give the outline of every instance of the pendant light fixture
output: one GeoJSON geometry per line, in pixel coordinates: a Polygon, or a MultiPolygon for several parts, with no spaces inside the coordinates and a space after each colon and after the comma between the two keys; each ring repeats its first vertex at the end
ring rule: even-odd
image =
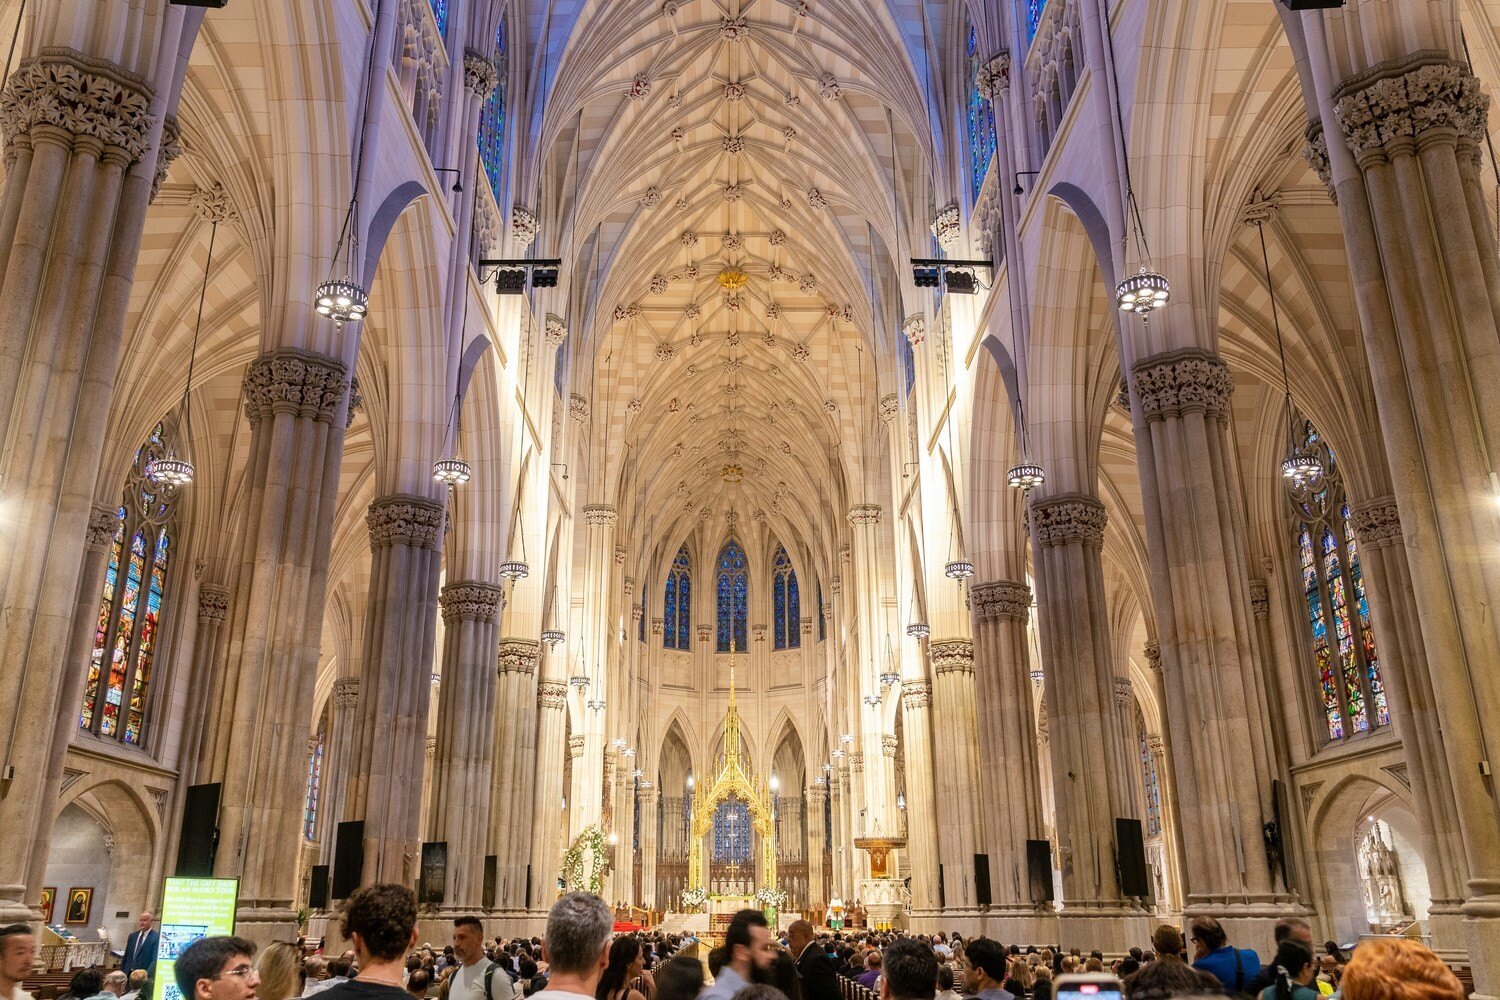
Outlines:
{"type": "Polygon", "coordinates": [[[1315,451],[1302,447],[1297,431],[1295,413],[1290,390],[1289,378],[1274,283],[1271,275],[1263,220],[1257,219],[1254,224],[1257,228],[1271,308],[1283,383],[1283,407],[1287,433],[1287,453],[1281,464],[1282,476],[1296,487],[1308,486],[1320,478],[1324,471],[1321,459],[1315,451]]]}
{"type": "Polygon", "coordinates": [[[1154,269],[1133,186],[1119,93],[1119,84],[1112,30],[1106,21],[1104,33],[1109,52],[1111,80],[1114,88],[1115,120],[1125,184],[1125,213],[1130,232],[1127,238],[1135,243],[1138,271],[1117,283],[1116,290],[1116,305],[1120,310],[1144,317],[1166,306],[1170,299],[1170,286],[1166,277],[1154,269]]]}
{"type": "Polygon", "coordinates": [[[918,615],[916,596],[916,584],[914,579],[911,602],[909,621],[905,628],[906,635],[919,640],[928,638],[931,634],[931,627],[924,619],[918,615]]]}
{"type": "Polygon", "coordinates": [[[888,688],[900,683],[900,676],[895,667],[892,644],[888,634],[886,644],[886,659],[885,668],[878,678],[881,688],[888,688]]]}
{"type": "Polygon", "coordinates": [[[455,391],[454,401],[444,433],[446,440],[450,427],[452,431],[452,453],[434,462],[432,475],[435,482],[453,488],[468,482],[471,477],[471,466],[459,454],[461,393],[455,391]]]}
{"type": "Polygon", "coordinates": [[[558,627],[557,616],[557,589],[554,585],[551,612],[551,624],[542,630],[540,638],[544,642],[548,644],[549,648],[554,649],[566,640],[566,633],[558,627]]]}
{"type": "MultiPolygon", "coordinates": [[[[216,239],[218,220],[213,220],[211,226],[203,278],[201,285],[186,381],[180,406],[182,415],[182,432],[179,437],[184,451],[191,446],[191,418],[190,397],[207,287],[216,239]]],[[[170,450],[166,456],[154,459],[147,466],[146,477],[158,485],[177,488],[185,487],[193,482],[195,470],[190,460],[170,450]]]]}
{"type": "Polygon", "coordinates": [[[866,705],[872,707],[878,706],[883,702],[881,696],[872,692],[864,696],[863,700],[866,705]]]}

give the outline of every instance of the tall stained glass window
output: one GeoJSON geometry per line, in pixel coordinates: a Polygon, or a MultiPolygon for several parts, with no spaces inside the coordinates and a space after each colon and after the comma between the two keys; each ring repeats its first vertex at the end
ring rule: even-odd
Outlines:
{"type": "Polygon", "coordinates": [[[1155,836],[1161,834],[1162,822],[1160,780],[1155,757],[1152,752],[1143,714],[1137,705],[1136,710],[1136,725],[1142,771],[1143,789],[1143,796],[1146,812],[1146,836],[1155,836]]]}
{"type": "Polygon", "coordinates": [[[774,649],[781,650],[800,647],[800,598],[797,578],[786,549],[779,545],[773,558],[774,649]]]}
{"type": "Polygon", "coordinates": [[[968,29],[966,47],[968,76],[966,102],[966,116],[969,153],[969,166],[972,196],[977,199],[997,150],[997,139],[993,108],[989,99],[982,95],[978,86],[978,75],[983,63],[978,46],[977,31],[971,22],[968,29]]]}
{"type": "Polygon", "coordinates": [[[117,529],[111,545],[87,673],[86,687],[80,712],[80,728],[127,744],[141,745],[145,739],[147,705],[172,552],[176,491],[148,481],[144,472],[152,460],[167,453],[164,427],[159,423],[137,453],[122,494],[117,529]]]}
{"type": "Polygon", "coordinates": [[[715,809],[712,831],[712,863],[741,865],[750,862],[753,828],[752,821],[746,802],[736,798],[728,798],[715,809]]]}
{"type": "Polygon", "coordinates": [[[1307,614],[1312,656],[1317,676],[1318,703],[1329,740],[1339,740],[1389,724],[1390,719],[1365,585],[1350,516],[1350,507],[1335,454],[1309,421],[1302,421],[1303,445],[1320,455],[1326,473],[1311,484],[1289,487],[1300,591],[1307,614]]]}
{"type": "Polygon", "coordinates": [[[663,622],[663,640],[666,649],[690,651],[691,611],[691,570],[688,552],[685,545],[679,549],[668,576],[665,591],[663,622]]]}
{"type": "Polygon", "coordinates": [[[319,729],[310,747],[308,762],[303,834],[305,840],[312,841],[316,839],[317,819],[321,785],[321,776],[326,740],[326,729],[320,721],[319,729]]]}
{"type": "Polygon", "coordinates": [[[497,202],[502,201],[501,190],[504,154],[505,98],[504,82],[505,78],[506,54],[504,27],[503,22],[497,30],[493,60],[500,82],[486,99],[481,109],[478,136],[478,145],[481,161],[497,202]]]}
{"type": "Polygon", "coordinates": [[[716,650],[720,653],[736,652],[743,653],[748,652],[748,584],[745,553],[739,543],[731,539],[724,546],[719,554],[716,585],[717,637],[716,650]]]}
{"type": "Polygon", "coordinates": [[[642,643],[646,643],[646,623],[647,615],[644,600],[639,609],[639,613],[637,618],[638,630],[638,641],[642,643]]]}

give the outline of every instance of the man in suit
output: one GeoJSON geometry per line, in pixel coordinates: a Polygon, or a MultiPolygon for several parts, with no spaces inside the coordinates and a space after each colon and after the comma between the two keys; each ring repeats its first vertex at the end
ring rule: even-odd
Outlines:
{"type": "Polygon", "coordinates": [[[840,993],[837,973],[833,964],[824,950],[818,943],[812,924],[803,918],[791,923],[787,933],[789,949],[795,959],[800,981],[803,1000],[838,1000],[840,993]]]}
{"type": "Polygon", "coordinates": [[[149,974],[156,962],[159,943],[159,933],[153,928],[154,914],[148,911],[143,911],[138,918],[138,928],[128,936],[120,968],[128,976],[137,969],[144,970],[149,974]]]}

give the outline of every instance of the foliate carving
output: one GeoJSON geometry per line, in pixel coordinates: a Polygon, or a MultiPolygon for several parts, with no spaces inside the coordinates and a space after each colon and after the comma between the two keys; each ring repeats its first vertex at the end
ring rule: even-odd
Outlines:
{"type": "Polygon", "coordinates": [[[1011,581],[998,581],[974,586],[970,594],[971,607],[976,618],[983,622],[1006,620],[1024,620],[1028,618],[1033,594],[1027,584],[1011,581]]]}
{"type": "Polygon", "coordinates": [[[946,247],[951,246],[957,242],[961,232],[959,206],[955,202],[941,210],[934,219],[930,229],[941,246],[946,247]]]}
{"type": "Polygon", "coordinates": [[[163,123],[163,127],[149,200],[154,202],[170,170],[172,164],[183,152],[180,125],[175,115],[165,115],[163,123]]]}
{"type": "Polygon", "coordinates": [[[861,750],[856,750],[849,755],[851,771],[855,773],[862,773],[864,768],[864,752],[861,750]]]}
{"type": "Polygon", "coordinates": [[[590,405],[588,399],[578,394],[570,394],[569,407],[571,418],[581,422],[587,420],[590,414],[590,405]]]}
{"type": "Polygon", "coordinates": [[[1388,544],[1401,541],[1402,535],[1399,511],[1394,497],[1386,496],[1355,506],[1351,513],[1354,530],[1361,545],[1373,547],[1382,547],[1388,544]]]}
{"type": "Polygon", "coordinates": [[[662,635],[664,628],[664,619],[659,617],[653,617],[650,621],[650,630],[652,635],[662,635]]]}
{"type": "Polygon", "coordinates": [[[203,220],[210,223],[220,223],[238,221],[238,214],[221,183],[216,182],[209,187],[195,187],[190,199],[192,210],[203,220]]]}
{"type": "Polygon", "coordinates": [[[1147,734],[1146,741],[1149,752],[1154,756],[1160,756],[1165,754],[1165,746],[1163,737],[1158,734],[1147,734]]]}
{"type": "Polygon", "coordinates": [[[535,214],[529,209],[520,205],[513,205],[511,220],[512,235],[519,247],[524,250],[534,242],[539,232],[539,223],[535,214]]]}
{"type": "Polygon", "coordinates": [[[636,101],[643,101],[648,97],[652,87],[652,81],[644,72],[635,76],[631,84],[624,93],[627,98],[636,101]]]}
{"type": "Polygon", "coordinates": [[[721,15],[720,22],[720,36],[726,40],[735,41],[743,40],[748,34],[748,26],[746,18],[742,16],[733,18],[721,15]]]}
{"type": "Polygon", "coordinates": [[[953,672],[972,673],[974,660],[973,643],[967,639],[954,638],[934,641],[929,644],[929,651],[934,673],[939,676],[953,672]]]}
{"type": "Polygon", "coordinates": [[[974,82],[978,93],[993,104],[1004,98],[1010,87],[1011,59],[1009,51],[1004,51],[995,55],[976,71],[974,82]]]}
{"type": "Polygon", "coordinates": [[[1199,410],[1224,420],[1234,383],[1228,367],[1217,354],[1199,349],[1186,349],[1152,356],[1133,365],[1132,376],[1136,392],[1148,422],[1199,410]]]}
{"type": "Polygon", "coordinates": [[[800,621],[801,634],[804,636],[811,636],[813,628],[813,618],[801,618],[800,621]]]}
{"type": "Polygon", "coordinates": [[[1159,641],[1151,640],[1144,643],[1143,652],[1150,669],[1156,672],[1160,672],[1162,668],[1161,654],[1159,641]]]}
{"type": "Polygon", "coordinates": [[[879,402],[879,414],[882,420],[888,423],[898,415],[899,411],[899,398],[893,393],[882,397],[879,402]]]}
{"type": "Polygon", "coordinates": [[[925,680],[903,681],[901,694],[903,705],[909,709],[927,707],[931,704],[931,683],[925,680]]]}
{"type": "Polygon", "coordinates": [[[1266,580],[1255,578],[1249,580],[1251,606],[1255,618],[1259,620],[1266,620],[1269,616],[1269,594],[1266,580]]]}
{"type": "Polygon", "coordinates": [[[120,519],[118,508],[97,506],[91,510],[86,529],[86,544],[89,549],[100,550],[107,548],[111,543],[118,528],[120,519]]]}
{"type": "Polygon", "coordinates": [[[437,743],[436,737],[428,737],[425,742],[425,755],[428,760],[434,759],[436,753],[437,743]]]}
{"type": "Polygon", "coordinates": [[[858,526],[871,526],[878,525],[881,520],[883,508],[877,504],[859,504],[851,507],[848,513],[848,519],[851,525],[858,526]]]}
{"type": "Polygon", "coordinates": [[[563,709],[566,704],[567,687],[565,683],[548,681],[543,681],[538,684],[538,707],[546,708],[563,709]]]}
{"type": "Polygon", "coordinates": [[[613,506],[600,504],[598,505],[588,505],[583,508],[585,519],[589,525],[602,526],[612,526],[616,523],[618,515],[617,509],[613,506]]]}
{"type": "Polygon", "coordinates": [[[336,680],[333,685],[332,694],[335,706],[339,708],[351,708],[357,705],[360,682],[358,677],[343,677],[336,680]]]}
{"type": "Polygon", "coordinates": [[[372,548],[396,545],[431,549],[437,547],[444,526],[444,509],[441,504],[415,495],[399,494],[375,500],[366,513],[372,548]]]}
{"type": "Polygon", "coordinates": [[[70,49],[45,48],[36,57],[22,61],[0,95],[0,128],[4,133],[8,156],[17,142],[32,143],[38,129],[58,129],[72,138],[91,137],[132,165],[141,160],[147,151],[152,121],[149,111],[153,90],[146,81],[101,60],[90,59],[70,49]]]}
{"type": "Polygon", "coordinates": [[[533,640],[518,638],[505,638],[500,641],[497,661],[498,673],[503,676],[508,673],[512,673],[529,676],[534,673],[540,658],[540,643],[533,640]]]}
{"type": "Polygon", "coordinates": [[[212,622],[219,623],[223,622],[227,615],[229,594],[226,588],[214,585],[203,585],[199,587],[198,600],[198,617],[201,622],[212,622]]]}
{"type": "Polygon", "coordinates": [[[569,736],[568,744],[570,756],[574,758],[581,758],[583,754],[585,743],[585,737],[581,735],[569,736]]]}
{"type": "Polygon", "coordinates": [[[487,99],[499,84],[499,72],[494,62],[473,48],[466,49],[463,62],[465,90],[481,100],[487,99]]]}
{"type": "Polygon", "coordinates": [[[493,623],[504,601],[502,589],[496,585],[475,581],[462,581],[445,585],[440,591],[439,600],[443,621],[447,624],[462,620],[469,620],[487,624],[493,623]]]}
{"type": "Polygon", "coordinates": [[[1464,68],[1435,53],[1429,52],[1375,67],[1371,72],[1345,82],[1336,90],[1334,112],[1350,150],[1358,160],[1369,154],[1383,155],[1393,146],[1422,138],[1439,131],[1455,134],[1463,142],[1477,144],[1485,140],[1488,98],[1483,94],[1478,79],[1464,68]]]}
{"type": "Polygon", "coordinates": [[[1307,126],[1302,153],[1304,158],[1320,179],[1328,191],[1330,198],[1337,202],[1336,192],[1333,184],[1331,163],[1328,151],[1326,135],[1321,121],[1313,121],[1307,126]]]}
{"type": "Polygon", "coordinates": [[[544,339],[549,346],[556,347],[561,345],[567,337],[567,331],[564,321],[559,317],[553,314],[547,314],[544,325],[544,339]]]}
{"type": "Polygon", "coordinates": [[[821,75],[819,80],[820,96],[826,100],[837,100],[841,98],[843,93],[842,89],[833,73],[824,71],[821,75]]]}
{"type": "Polygon", "coordinates": [[[918,313],[907,317],[903,324],[902,329],[908,341],[913,348],[919,347],[925,340],[927,331],[925,318],[923,314],[918,313]]]}
{"type": "Polygon", "coordinates": [[[892,734],[882,734],[881,738],[882,750],[883,755],[891,758],[895,758],[898,742],[896,736],[892,734]]]}
{"type": "Polygon", "coordinates": [[[1031,519],[1041,545],[1058,545],[1077,540],[1096,545],[1101,543],[1108,517],[1103,504],[1093,497],[1082,494],[1063,494],[1058,496],[1034,502],[1031,509],[1031,519]]]}
{"type": "Polygon", "coordinates": [[[1251,200],[1242,207],[1240,219],[1241,223],[1247,225],[1261,225],[1269,221],[1276,216],[1280,209],[1280,195],[1277,191],[1265,196],[1257,191],[1252,194],[1251,200]]]}
{"type": "Polygon", "coordinates": [[[363,400],[358,376],[351,376],[349,386],[349,401],[346,416],[346,430],[351,426],[356,416],[363,411],[363,400]]]}
{"type": "Polygon", "coordinates": [[[343,399],[349,383],[344,365],[336,358],[291,348],[285,348],[258,356],[249,366],[243,384],[247,415],[253,427],[264,417],[276,411],[294,413],[302,417],[330,422],[343,399]]]}
{"type": "Polygon", "coordinates": [[[1123,708],[1129,706],[1134,696],[1132,683],[1128,677],[1115,677],[1114,682],[1114,694],[1117,705],[1123,708]]]}

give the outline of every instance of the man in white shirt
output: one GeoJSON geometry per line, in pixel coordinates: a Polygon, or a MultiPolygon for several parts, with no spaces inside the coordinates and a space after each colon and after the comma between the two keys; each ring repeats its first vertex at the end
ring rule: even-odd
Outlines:
{"type": "Polygon", "coordinates": [[[607,905],[597,896],[582,892],[572,892],[561,897],[551,908],[542,945],[544,960],[548,963],[549,977],[546,988],[533,996],[549,1000],[594,1000],[595,990],[607,963],[608,947],[613,930],[614,917],[607,905]]]}
{"type": "Polygon", "coordinates": [[[454,920],[453,947],[454,958],[458,965],[451,975],[449,1000],[513,1000],[515,992],[513,981],[502,968],[491,961],[485,954],[483,928],[480,920],[473,916],[460,916],[454,920]]]}
{"type": "Polygon", "coordinates": [[[22,981],[32,973],[36,955],[36,942],[29,925],[23,923],[0,927],[0,1000],[32,1000],[31,995],[22,989],[22,981]]]}

